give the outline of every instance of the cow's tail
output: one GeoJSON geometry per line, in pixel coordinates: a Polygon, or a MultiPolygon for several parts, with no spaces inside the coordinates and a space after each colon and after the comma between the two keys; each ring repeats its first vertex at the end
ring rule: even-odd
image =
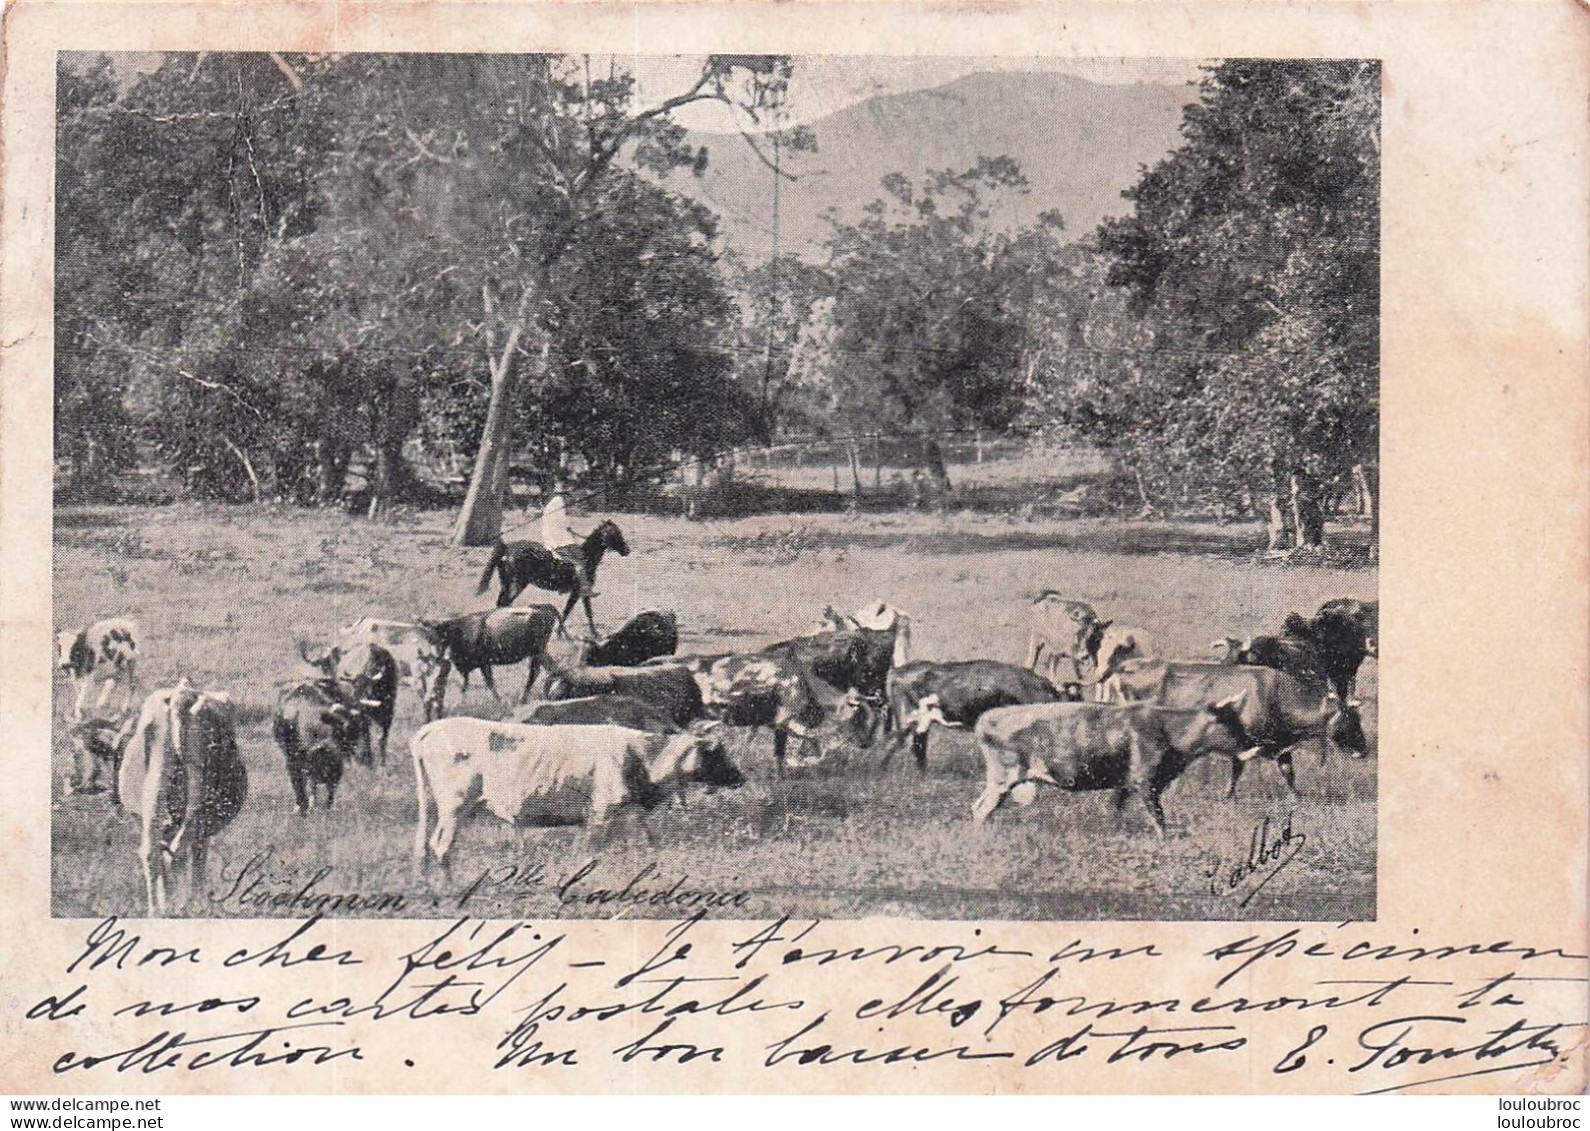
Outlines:
{"type": "Polygon", "coordinates": [[[506,544],[500,536],[494,542],[492,553],[481,574],[476,591],[477,595],[484,594],[490,586],[491,579],[506,551],[506,544]]]}
{"type": "Polygon", "coordinates": [[[416,882],[423,880],[428,845],[430,794],[434,791],[430,788],[422,754],[422,739],[426,728],[422,728],[410,739],[410,749],[414,772],[417,806],[416,829],[412,863],[412,874],[416,882]]]}

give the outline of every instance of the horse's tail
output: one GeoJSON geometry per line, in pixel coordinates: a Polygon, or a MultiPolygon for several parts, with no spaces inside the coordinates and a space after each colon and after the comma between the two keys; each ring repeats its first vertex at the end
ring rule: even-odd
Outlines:
{"type": "Polygon", "coordinates": [[[493,550],[480,577],[476,591],[477,595],[484,594],[490,586],[491,579],[506,551],[506,544],[499,535],[494,543],[493,550]]]}

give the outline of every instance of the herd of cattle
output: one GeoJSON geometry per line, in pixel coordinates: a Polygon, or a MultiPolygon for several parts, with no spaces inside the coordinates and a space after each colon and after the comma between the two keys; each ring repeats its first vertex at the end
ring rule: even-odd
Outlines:
{"type": "MultiPolygon", "coordinates": [[[[677,620],[672,612],[643,611],[610,637],[582,642],[560,640],[562,619],[551,605],[506,606],[441,621],[358,620],[323,647],[298,651],[316,673],[280,687],[272,728],[299,813],[331,803],[348,762],[384,765],[400,686],[412,689],[426,720],[409,739],[418,806],[413,865],[418,878],[433,856],[444,872],[459,821],[482,803],[505,821],[602,827],[623,807],[650,809],[694,786],[727,789],[746,780],[725,749],[719,727],[771,729],[775,777],[841,749],[871,749],[884,734],[883,765],[909,742],[918,770],[925,768],[933,727],[971,729],[986,767],[986,785],[971,807],[979,825],[1008,798],[1026,805],[1042,784],[1070,791],[1112,790],[1116,815],[1134,792],[1163,836],[1162,792],[1192,761],[1209,754],[1230,760],[1229,798],[1248,761],[1274,760],[1296,794],[1292,749],[1311,739],[1362,758],[1368,748],[1351,691],[1362,660],[1377,655],[1378,606],[1357,600],[1328,601],[1311,619],[1290,615],[1276,636],[1216,641],[1212,661],[1161,658],[1148,631],[1101,619],[1091,606],[1047,590],[1034,601],[1026,662],[910,660],[911,619],[879,600],[848,616],[829,609],[816,629],[752,652],[679,656],[677,620]],[[448,678],[479,673],[495,698],[494,667],[528,662],[523,693],[500,721],[444,714],[448,678]]],[[[150,915],[187,901],[204,871],[206,845],[245,805],[249,779],[238,750],[235,705],[226,692],[194,688],[186,679],[137,700],[137,672],[145,643],[133,621],[117,617],[59,635],[58,666],[76,685],[68,726],[75,764],[66,792],[96,792],[105,770],[114,801],[136,817],[150,915]]]]}

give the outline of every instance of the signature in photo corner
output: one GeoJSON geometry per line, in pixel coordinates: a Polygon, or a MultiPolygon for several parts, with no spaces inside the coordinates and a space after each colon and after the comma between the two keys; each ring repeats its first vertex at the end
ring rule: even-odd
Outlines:
{"type": "Polygon", "coordinates": [[[1307,834],[1294,828],[1295,812],[1288,812],[1283,821],[1276,822],[1266,815],[1252,827],[1246,852],[1239,860],[1231,861],[1218,857],[1212,859],[1203,870],[1208,892],[1216,896],[1234,896],[1242,893],[1237,906],[1246,907],[1270,881],[1296,859],[1308,840],[1307,834]]]}

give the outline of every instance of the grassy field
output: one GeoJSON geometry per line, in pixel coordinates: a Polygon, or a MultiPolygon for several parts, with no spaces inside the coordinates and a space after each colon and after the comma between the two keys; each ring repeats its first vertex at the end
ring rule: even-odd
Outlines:
{"type": "MultiPolygon", "coordinates": [[[[1290,801],[1273,766],[1252,766],[1233,803],[1220,800],[1224,766],[1196,764],[1165,796],[1170,836],[1160,841],[1136,801],[1117,828],[1106,795],[1043,793],[1031,808],[1002,808],[979,837],[968,822],[982,767],[964,735],[935,733],[928,774],[918,775],[907,756],[881,767],[877,749],[774,783],[768,734],[730,738],[749,785],[649,815],[653,844],[627,820],[605,845],[590,847],[580,829],[512,828],[484,814],[463,826],[454,849],[453,880],[415,889],[408,876],[416,806],[406,740],[420,714],[405,692],[386,768],[350,767],[334,811],[296,816],[280,755],[268,734],[277,682],[301,673],[294,639],[322,639],[359,615],[436,616],[488,606],[473,590],[485,554],[448,545],[448,514],[424,513],[373,524],[331,512],[190,506],[57,509],[54,621],[64,627],[119,613],[143,625],[145,689],[189,678],[229,690],[241,705],[240,745],[251,776],[245,812],[213,843],[210,878],[196,915],[392,914],[406,916],[652,915],[673,918],[689,912],[623,901],[589,902],[601,889],[737,892],[737,903],[716,915],[1029,919],[1144,918],[1366,919],[1375,916],[1376,762],[1299,756],[1300,801],[1290,801]],[[1293,860],[1226,882],[1265,819],[1273,835],[1290,818],[1293,860]]],[[[849,609],[880,596],[913,615],[916,657],[1022,659],[1029,597],[1048,586],[1092,603],[1104,614],[1154,630],[1168,655],[1202,657],[1215,636],[1274,630],[1290,609],[1309,613],[1328,597],[1376,595],[1373,571],[1263,565],[1253,559],[1262,534],[1253,526],[1038,522],[966,515],[761,516],[722,523],[617,515],[635,553],[603,565],[597,614],[611,630],[639,606],[676,609],[687,651],[743,650],[808,629],[826,603],[849,609]]],[[[60,916],[143,914],[134,822],[100,795],[61,796],[53,797],[54,912],[60,916]]],[[[1358,683],[1372,745],[1377,731],[1376,662],[1368,661],[1358,683]]],[[[56,782],[71,768],[62,726],[70,695],[57,678],[56,782]]],[[[495,704],[479,685],[461,699],[455,679],[448,709],[491,715],[495,704]]],[[[503,671],[499,687],[516,693],[524,677],[503,671]]]]}

